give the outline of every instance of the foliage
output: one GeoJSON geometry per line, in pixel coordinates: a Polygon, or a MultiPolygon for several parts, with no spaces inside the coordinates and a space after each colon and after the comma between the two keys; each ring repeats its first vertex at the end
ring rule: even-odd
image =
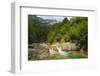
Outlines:
{"type": "Polygon", "coordinates": [[[59,26],[51,31],[50,32],[48,35],[48,42],[52,43],[55,42],[67,42],[69,39],[69,35],[70,23],[68,19],[66,17],[59,26]]]}
{"type": "Polygon", "coordinates": [[[49,27],[50,24],[42,19],[43,18],[40,18],[35,15],[31,16],[33,15],[29,15],[28,18],[28,40],[29,44],[35,43],[46,42],[47,38],[47,34],[48,34],[50,27],[49,29],[50,25],[49,27]]]}

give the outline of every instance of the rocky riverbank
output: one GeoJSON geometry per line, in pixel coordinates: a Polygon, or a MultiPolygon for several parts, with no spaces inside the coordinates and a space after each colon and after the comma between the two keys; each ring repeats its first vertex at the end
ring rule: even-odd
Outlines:
{"type": "Polygon", "coordinates": [[[60,58],[61,55],[61,58],[68,58],[68,56],[70,56],[72,51],[76,52],[74,51],[80,51],[79,45],[78,47],[75,43],[67,42],[65,43],[55,43],[51,44],[47,43],[34,43],[30,45],[29,44],[28,53],[28,60],[40,60],[50,58],[55,58],[53,57],[58,58],[60,58]]]}

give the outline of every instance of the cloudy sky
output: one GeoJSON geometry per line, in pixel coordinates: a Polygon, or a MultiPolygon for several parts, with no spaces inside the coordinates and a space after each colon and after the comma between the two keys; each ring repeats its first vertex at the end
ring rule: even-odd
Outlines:
{"type": "MultiPolygon", "coordinates": [[[[38,15],[38,17],[40,17],[44,19],[52,19],[57,20],[57,22],[61,21],[66,17],[64,16],[50,16],[44,15],[46,16],[42,15],[38,15]]],[[[70,18],[71,18],[73,17],[69,17],[65,16],[70,20],[70,18]]]]}

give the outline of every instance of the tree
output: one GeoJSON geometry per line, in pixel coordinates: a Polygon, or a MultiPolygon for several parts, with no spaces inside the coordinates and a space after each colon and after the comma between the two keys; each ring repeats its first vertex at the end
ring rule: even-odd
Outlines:
{"type": "Polygon", "coordinates": [[[64,42],[65,42],[69,40],[69,37],[68,32],[70,28],[70,21],[66,18],[64,18],[60,25],[56,28],[52,28],[52,29],[49,33],[48,38],[48,42],[52,43],[55,42],[61,42],[59,43],[64,42]]]}
{"type": "Polygon", "coordinates": [[[87,51],[87,47],[88,43],[87,44],[88,38],[88,18],[86,17],[77,17],[71,20],[71,27],[70,34],[71,40],[76,40],[76,41],[80,46],[80,48],[85,49],[83,50],[87,51]]]}

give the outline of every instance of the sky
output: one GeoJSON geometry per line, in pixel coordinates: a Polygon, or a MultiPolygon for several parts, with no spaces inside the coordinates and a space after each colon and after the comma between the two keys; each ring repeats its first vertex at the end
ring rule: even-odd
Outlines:
{"type": "Polygon", "coordinates": [[[38,17],[40,17],[44,19],[53,19],[57,21],[58,22],[60,22],[66,17],[70,20],[72,17],[62,16],[50,16],[46,15],[48,16],[44,15],[46,16],[42,15],[38,15],[38,17]]]}

